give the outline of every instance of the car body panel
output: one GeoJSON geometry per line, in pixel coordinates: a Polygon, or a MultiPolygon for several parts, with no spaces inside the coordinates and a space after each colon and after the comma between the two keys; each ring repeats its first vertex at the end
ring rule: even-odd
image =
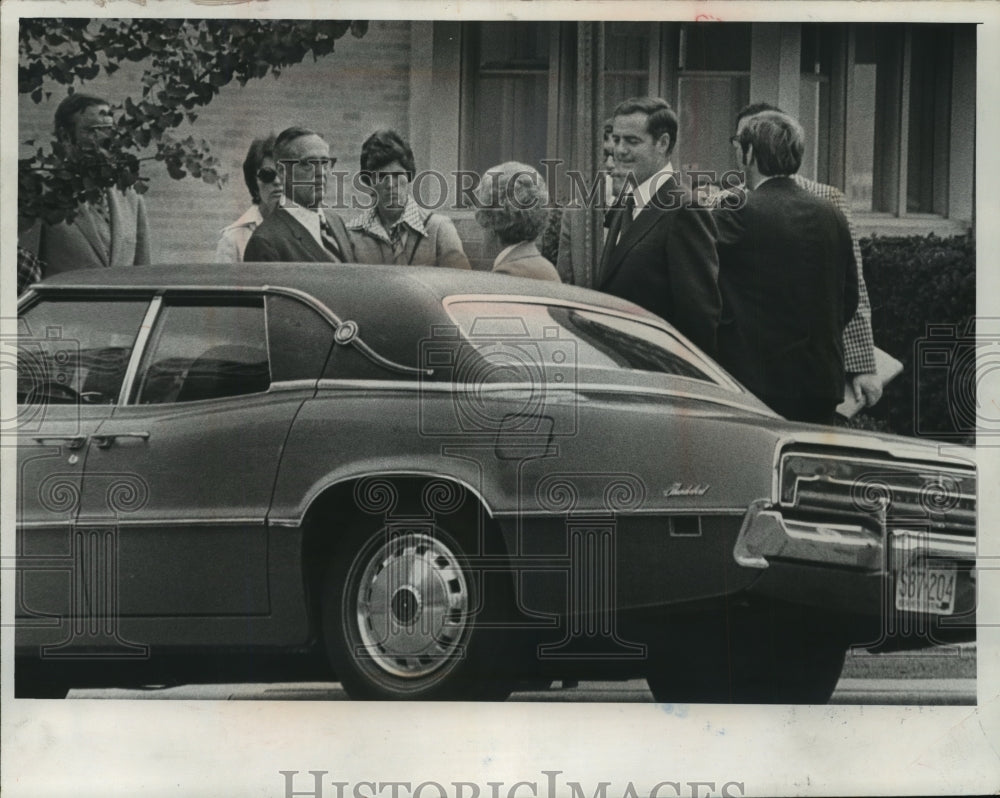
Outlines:
{"type": "MultiPolygon", "coordinates": [[[[316,578],[324,569],[308,552],[329,552],[350,530],[351,513],[369,514],[378,523],[434,521],[435,503],[388,510],[364,492],[378,481],[460,486],[482,510],[483,534],[499,531],[523,623],[555,630],[567,618],[649,610],[684,612],[710,601],[742,601],[761,596],[827,611],[883,617],[891,613],[892,594],[915,542],[890,512],[858,504],[828,516],[780,494],[786,452],[824,453],[935,485],[951,471],[974,486],[975,468],[970,449],[941,450],[935,443],[793,423],[776,416],[660,320],[624,301],[591,291],[527,280],[438,269],[306,264],[247,264],[237,267],[176,266],[66,273],[31,290],[24,304],[68,294],[93,300],[122,295],[168,302],[174,297],[281,296],[312,309],[332,329],[333,346],[312,332],[317,371],[256,393],[180,403],[135,405],[127,389],[119,405],[52,411],[40,432],[25,426],[20,479],[19,542],[24,567],[38,547],[64,546],[79,531],[112,528],[120,599],[114,642],[165,650],[302,649],[316,639],[316,578]],[[516,320],[528,304],[535,325],[538,307],[610,319],[610,327],[640,324],[668,335],[702,378],[566,360],[584,341],[553,324],[551,338],[477,338],[469,328],[469,308],[488,321],[516,320]],[[71,480],[80,497],[78,508],[53,512],[34,501],[38,490],[68,459],[67,441],[39,445],[30,436],[64,436],[76,423],[85,441],[71,480]],[[538,370],[534,381],[475,371],[497,354],[513,353],[538,370]],[[313,514],[340,491],[351,499],[348,513],[313,514]],[[118,477],[133,486],[111,506],[118,477]]],[[[934,548],[920,550],[959,568],[955,620],[974,612],[974,531],[929,513],[934,548]]],[[[56,630],[18,625],[17,650],[27,654],[67,638],[65,621],[56,630]]],[[[57,597],[69,589],[58,580],[35,590],[58,617],[67,607],[57,597]]],[[[135,379],[142,352],[135,351],[126,385],[135,379]]],[[[497,569],[493,554],[471,566],[497,569]]]]}

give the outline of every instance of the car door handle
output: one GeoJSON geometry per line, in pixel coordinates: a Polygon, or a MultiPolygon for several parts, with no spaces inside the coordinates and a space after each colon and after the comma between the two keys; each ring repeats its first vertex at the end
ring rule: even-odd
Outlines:
{"type": "Polygon", "coordinates": [[[34,437],[33,440],[39,444],[44,445],[48,442],[65,442],[68,449],[75,450],[82,448],[86,442],[87,436],[78,435],[58,436],[48,436],[34,437]]]}
{"type": "Polygon", "coordinates": [[[110,448],[115,440],[119,438],[136,438],[144,440],[148,440],[151,435],[147,432],[122,432],[91,436],[98,448],[105,449],[110,448]]]}

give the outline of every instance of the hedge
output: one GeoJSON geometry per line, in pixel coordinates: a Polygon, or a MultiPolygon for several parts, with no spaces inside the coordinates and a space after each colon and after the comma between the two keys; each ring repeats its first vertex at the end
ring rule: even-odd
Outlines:
{"type": "Polygon", "coordinates": [[[933,236],[889,237],[876,236],[861,241],[865,277],[873,312],[873,329],[876,345],[903,362],[903,372],[887,386],[881,402],[852,422],[851,426],[886,429],[895,433],[970,444],[975,442],[976,419],[975,390],[976,364],[974,336],[976,297],[975,241],[971,234],[947,238],[933,236]]]}

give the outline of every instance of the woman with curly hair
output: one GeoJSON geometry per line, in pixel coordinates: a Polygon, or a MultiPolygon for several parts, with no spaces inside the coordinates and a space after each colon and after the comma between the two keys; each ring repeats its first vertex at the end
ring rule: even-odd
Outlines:
{"type": "Polygon", "coordinates": [[[476,211],[476,220],[486,232],[488,237],[494,237],[503,248],[494,261],[492,272],[559,282],[561,278],[552,263],[541,255],[535,243],[546,222],[548,195],[545,183],[540,174],[532,167],[519,162],[506,162],[490,169],[483,176],[478,195],[480,208],[476,211]]]}

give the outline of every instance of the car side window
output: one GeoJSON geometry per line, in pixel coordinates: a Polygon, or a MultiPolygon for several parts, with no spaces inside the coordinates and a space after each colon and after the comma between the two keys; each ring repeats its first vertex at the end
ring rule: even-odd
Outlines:
{"type": "Polygon", "coordinates": [[[144,299],[77,299],[42,299],[22,313],[18,326],[17,397],[20,404],[116,404],[132,351],[149,303],[144,299]]]}
{"type": "Polygon", "coordinates": [[[271,380],[266,337],[263,297],[236,300],[214,299],[166,299],[155,323],[149,345],[139,370],[134,404],[181,403],[257,393],[268,390],[271,380]]]}

